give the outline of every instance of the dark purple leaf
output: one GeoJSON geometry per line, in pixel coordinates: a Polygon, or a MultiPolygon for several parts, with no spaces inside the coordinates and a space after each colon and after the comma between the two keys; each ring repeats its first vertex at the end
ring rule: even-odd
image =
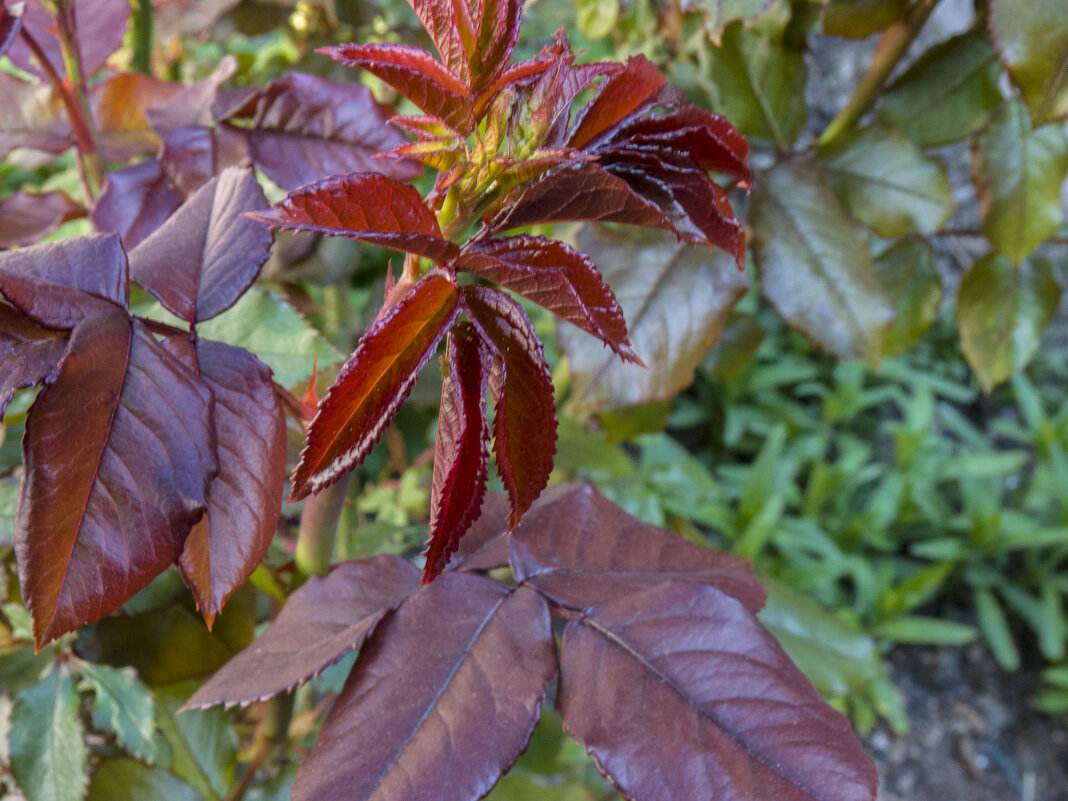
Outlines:
{"type": "Polygon", "coordinates": [[[228,167],[247,167],[251,165],[246,138],[243,132],[226,126],[209,127],[187,126],[176,130],[165,139],[159,157],[159,162],[162,172],[183,197],[188,197],[212,178],[228,167]]]}
{"type": "Polygon", "coordinates": [[[71,146],[72,138],[70,126],[64,106],[50,85],[39,82],[24,81],[0,70],[0,157],[5,156],[15,148],[24,147],[55,154],[61,152],[71,146]]]}
{"type": "Polygon", "coordinates": [[[21,2],[13,5],[11,9],[7,8],[6,3],[0,10],[0,56],[5,54],[18,35],[21,28],[24,6],[21,2]]]}
{"type": "Polygon", "coordinates": [[[449,261],[457,255],[459,248],[443,237],[434,213],[427,207],[416,189],[376,173],[356,173],[325,179],[291,193],[276,205],[264,211],[246,215],[273,228],[320,233],[335,236],[342,236],[424,256],[441,262],[449,261]]]}
{"type": "Polygon", "coordinates": [[[490,389],[494,404],[494,451],[499,473],[510,498],[512,509],[510,523],[513,528],[547,484],[555,450],[557,424],[551,375],[544,357],[543,347],[524,311],[515,301],[499,291],[484,287],[472,286],[464,289],[464,308],[484,339],[496,352],[490,379],[490,389]]]}
{"type": "Polygon", "coordinates": [[[184,538],[205,509],[208,485],[217,471],[210,390],[158,343],[141,323],[129,319],[124,311],[114,307],[86,319],[74,331],[58,373],[43,388],[27,418],[23,450],[25,470],[16,524],[15,541],[22,595],[32,618],[38,646],[116,609],[178,558],[184,538]]]}
{"type": "Polygon", "coordinates": [[[269,84],[259,93],[250,127],[231,129],[246,135],[251,158],[275,183],[292,190],[331,175],[368,171],[379,172],[400,181],[418,174],[419,167],[409,162],[373,158],[376,154],[402,143],[404,138],[386,123],[394,111],[375,101],[369,89],[357,83],[340,84],[314,75],[293,72],[269,84]]]}
{"type": "Polygon", "coordinates": [[[641,363],[630,344],[622,312],[610,288],[604,283],[597,268],[587,256],[561,242],[543,237],[520,236],[479,240],[464,249],[456,263],[457,268],[469,271],[529,299],[600,339],[625,361],[641,363]]]}
{"type": "Polygon", "coordinates": [[[207,513],[186,538],[179,562],[183,578],[192,589],[209,628],[228,597],[242,585],[265,556],[276,529],[282,501],[286,458],[286,437],[283,413],[271,377],[271,371],[250,353],[242,349],[200,338],[196,344],[196,363],[201,378],[214,395],[214,421],[219,470],[209,489],[207,513]]]}
{"type": "Polygon", "coordinates": [[[546,601],[528,588],[515,589],[475,574],[449,572],[420,590],[379,626],[365,646],[344,689],[325,721],[317,746],[302,765],[293,792],[294,801],[342,798],[354,801],[410,801],[419,797],[438,801],[469,801],[485,795],[526,746],[538,717],[538,709],[556,669],[556,656],[546,601]]]}
{"type": "Polygon", "coordinates": [[[527,189],[503,218],[493,223],[493,229],[500,230],[543,223],[586,221],[615,222],[674,230],[672,224],[656,206],[635,193],[624,180],[608,172],[597,163],[586,163],[565,167],[551,173],[527,189]]]}
{"type": "Polygon", "coordinates": [[[470,323],[459,323],[453,327],[448,336],[435,449],[431,501],[431,515],[423,580],[425,584],[441,573],[462,537],[478,516],[486,486],[489,436],[485,398],[492,355],[470,323]]]}
{"type": "Polygon", "coordinates": [[[491,492],[484,496],[479,516],[474,522],[460,541],[457,549],[447,566],[446,570],[475,571],[485,571],[509,566],[509,540],[507,535],[509,530],[510,501],[507,495],[491,492]]]}
{"type": "Polygon", "coordinates": [[[183,194],[166,176],[156,158],[151,158],[131,166],[109,173],[104,190],[90,216],[91,221],[97,230],[118,233],[125,248],[130,251],[167,220],[185,199],[183,194]]]}
{"type": "MultiPolygon", "coordinates": [[[[130,8],[129,0],[69,0],[82,69],[85,77],[91,76],[103,66],[108,58],[121,44],[126,31],[130,8]]],[[[24,29],[32,35],[41,48],[52,67],[61,76],[66,74],[57,33],[57,21],[40,0],[25,0],[26,6],[22,22],[24,29]]],[[[18,67],[46,78],[46,72],[38,66],[37,59],[22,40],[13,43],[7,55],[18,67]]]]}
{"type": "Polygon", "coordinates": [[[319,405],[318,412],[308,428],[306,444],[292,478],[292,496],[296,501],[333,483],[364,458],[381,435],[414,384],[419,372],[433,354],[445,333],[459,313],[457,288],[442,272],[435,271],[422,278],[401,300],[381,314],[361,338],[357,349],[319,405]]]}
{"type": "Polygon", "coordinates": [[[217,705],[245,705],[287,691],[317,675],[349,651],[360,646],[386,612],[398,605],[419,586],[419,573],[411,564],[395,556],[383,555],[369,559],[348,561],[335,566],[326,577],[313,576],[290,596],[278,616],[262,635],[199,688],[185,705],[186,710],[217,705]]]}
{"type": "Polygon", "coordinates": [[[28,245],[39,241],[52,232],[62,223],[85,215],[85,210],[61,190],[42,193],[28,193],[20,189],[13,195],[0,201],[0,248],[8,248],[20,245],[28,245]]]}
{"type": "Polygon", "coordinates": [[[15,390],[37,384],[52,372],[62,357],[66,348],[67,339],[58,333],[40,328],[7,305],[0,305],[0,420],[15,390]]]}
{"type": "Polygon", "coordinates": [[[235,74],[238,66],[236,58],[227,54],[211,74],[202,79],[182,88],[164,102],[146,112],[148,122],[160,137],[165,140],[180,128],[193,127],[208,128],[219,120],[213,112],[221,86],[235,74]]]}
{"type": "Polygon", "coordinates": [[[128,261],[117,236],[94,234],[0,253],[0,293],[24,314],[39,324],[55,329],[70,329],[93,314],[118,307],[126,308],[128,292],[128,261]]]}
{"type": "Polygon", "coordinates": [[[578,610],[671,580],[708,584],[738,599],[754,614],[765,604],[766,590],[754,576],[748,560],[690,543],[674,532],[641,522],[604,497],[590,485],[570,489],[559,488],[533,506],[510,537],[512,567],[518,581],[526,581],[559,605],[578,610]]]}
{"type": "Polygon", "coordinates": [[[830,708],[772,637],[738,601],[712,587],[686,583],[667,583],[593,607],[567,624],[562,647],[561,674],[557,704],[566,730],[589,750],[599,766],[627,797],[643,801],[678,799],[774,799],[778,801],[874,801],[878,774],[842,715],[830,708]]]}
{"type": "Polygon", "coordinates": [[[229,308],[252,283],[269,254],[273,237],[266,227],[240,215],[265,206],[266,198],[250,171],[239,168],[230,168],[203,186],[159,228],[130,253],[130,277],[153,293],[168,310],[190,323],[206,320],[229,308]]]}
{"type": "Polygon", "coordinates": [[[473,105],[470,91],[463,81],[425,51],[412,46],[396,44],[374,44],[360,45],[349,43],[323,49],[319,51],[346,65],[362,68],[389,84],[426,113],[440,118],[464,135],[470,134],[474,126],[473,105]]]}

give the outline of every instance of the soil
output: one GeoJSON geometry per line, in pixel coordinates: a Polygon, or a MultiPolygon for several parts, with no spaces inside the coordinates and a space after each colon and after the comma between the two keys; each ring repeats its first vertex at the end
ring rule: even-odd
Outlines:
{"type": "Polygon", "coordinates": [[[881,783],[878,801],[1068,801],[1068,715],[1046,716],[1031,710],[1029,701],[1040,685],[1037,669],[1022,669],[1014,674],[1002,671],[982,645],[955,649],[899,646],[887,658],[890,676],[906,700],[911,729],[907,736],[897,737],[884,728],[876,728],[866,739],[865,746],[878,765],[881,783]]]}

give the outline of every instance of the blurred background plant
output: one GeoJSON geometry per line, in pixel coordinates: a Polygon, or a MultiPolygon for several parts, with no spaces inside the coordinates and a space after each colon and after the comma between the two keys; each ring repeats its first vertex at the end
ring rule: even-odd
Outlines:
{"type": "MultiPolygon", "coordinates": [[[[888,676],[885,657],[900,644],[954,647],[980,641],[1002,671],[1042,670],[1033,708],[1050,716],[1068,712],[1068,355],[1068,323],[1059,314],[1068,239],[1062,200],[1068,163],[1068,21],[1056,0],[735,0],[542,0],[529,6],[520,53],[531,57],[563,25],[585,60],[645,53],[697,102],[726,115],[753,143],[754,179],[746,215],[752,245],[747,276],[723,257],[680,247],[666,236],[588,228],[561,231],[593,256],[618,296],[647,371],[611,365],[610,353],[526,303],[553,366],[562,416],[554,480],[588,479],[633,514],[699,542],[749,557],[771,592],[762,619],[819,689],[866,733],[881,719],[897,734],[909,728],[904,702],[888,676]]],[[[345,670],[331,668],[287,703],[173,714],[201,680],[254,639],[294,585],[293,550],[299,504],[286,507],[269,557],[207,632],[173,570],[109,618],[34,653],[10,548],[18,492],[22,425],[33,394],[22,391],[6,410],[0,438],[0,788],[33,801],[48,799],[283,799],[345,670]]],[[[230,87],[259,87],[295,69],[352,81],[314,48],[346,40],[413,42],[423,33],[404,0],[156,0],[133,0],[125,41],[105,71],[139,70],[176,83],[205,79],[227,55],[236,59],[230,87]]],[[[213,324],[212,336],[253,350],[299,398],[311,382],[323,390],[382,300],[387,252],[344,240],[281,236],[259,286],[213,324]]],[[[417,553],[424,539],[440,378],[427,370],[393,426],[347,487],[334,558],[417,553]]],[[[0,116],[0,236],[4,247],[88,232],[94,198],[73,150],[43,153],[31,145],[57,124],[56,98],[19,95],[26,73],[5,58],[0,116]]],[[[610,799],[611,790],[547,708],[529,751],[489,797],[494,801],[610,799]]],[[[97,105],[95,123],[106,132],[142,130],[115,106],[97,105]]],[[[398,99],[367,75],[362,78],[387,105],[398,99]]],[[[270,198],[281,190],[261,171],[270,198]]],[[[291,426],[291,458],[302,439],[291,426]]]]}

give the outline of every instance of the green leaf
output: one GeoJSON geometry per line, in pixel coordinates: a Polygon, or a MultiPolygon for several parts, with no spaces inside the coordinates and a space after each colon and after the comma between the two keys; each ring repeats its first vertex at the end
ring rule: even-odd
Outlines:
{"type": "Polygon", "coordinates": [[[877,636],[886,637],[901,643],[925,644],[955,646],[964,645],[974,641],[977,633],[973,627],[951,621],[936,618],[919,616],[905,616],[878,624],[872,632],[877,636]]]}
{"type": "Polygon", "coordinates": [[[893,319],[893,308],[878,280],[867,239],[839,203],[824,173],[812,164],[785,162],[757,176],[752,197],[749,222],[754,232],[754,255],[763,292],[784,320],[840,359],[861,359],[877,366],[887,330],[893,319]]]}
{"type": "Polygon", "coordinates": [[[768,602],[758,615],[763,625],[776,637],[787,653],[824,697],[841,696],[861,692],[886,674],[872,638],[828,612],[809,596],[796,592],[780,582],[762,576],[761,580],[768,590],[768,602]]]}
{"type": "Polygon", "coordinates": [[[615,28],[618,22],[620,14],[620,0],[576,0],[577,26],[584,37],[592,41],[601,39],[609,35],[615,28]]]}
{"type": "Polygon", "coordinates": [[[880,596],[878,603],[878,612],[885,617],[896,617],[915,608],[935,595],[945,582],[955,566],[950,563],[930,565],[919,570],[880,596]]]}
{"type": "Polygon", "coordinates": [[[986,392],[1009,378],[1013,373],[1026,365],[1037,351],[1042,333],[1052,319],[1058,307],[1062,290],[1055,277],[1051,264],[1044,257],[1034,256],[1015,269],[1007,257],[991,253],[974,264],[963,277],[957,296],[957,320],[964,355],[986,392]]]}
{"type": "Polygon", "coordinates": [[[980,587],[975,592],[974,600],[980,628],[997,662],[1005,670],[1014,671],[1020,667],[1020,655],[1009,629],[1008,623],[1001,606],[991,591],[980,587]]]}
{"type": "Polygon", "coordinates": [[[940,229],[956,211],[945,165],[927,157],[903,134],[876,126],[871,126],[820,153],[819,158],[839,199],[848,210],[881,237],[894,238],[914,233],[928,235],[940,229]]]}
{"type": "Polygon", "coordinates": [[[559,787],[556,782],[539,782],[532,777],[517,775],[505,775],[486,798],[486,801],[545,801],[548,797],[555,801],[596,801],[596,798],[589,788],[577,783],[569,783],[559,787]]]}
{"type": "Polygon", "coordinates": [[[1061,221],[1060,190],[1068,169],[1068,139],[1062,125],[1053,124],[1032,130],[1027,109],[1020,101],[1010,101],[996,112],[990,123],[975,140],[972,158],[972,173],[979,197],[982,231],[996,248],[1018,264],[1036,247],[1054,232],[1061,221]]]}
{"type": "Polygon", "coordinates": [[[131,668],[119,669],[92,663],[83,663],[82,672],[86,686],[94,692],[93,725],[98,729],[113,732],[130,754],[148,763],[167,763],[169,756],[165,744],[155,725],[156,706],[151,691],[141,683],[131,668]]]}
{"type": "Polygon", "coordinates": [[[150,767],[131,759],[114,759],[102,763],[94,770],[89,786],[88,801],[147,801],[151,799],[165,799],[169,801],[202,801],[202,796],[192,787],[166,771],[150,767]]]}
{"type": "Polygon", "coordinates": [[[667,232],[647,229],[610,229],[585,225],[578,234],[577,246],[592,258],[615,293],[625,316],[634,349],[648,366],[625,364],[598,340],[564,322],[558,325],[560,346],[569,360],[572,384],[570,407],[579,415],[602,409],[670,398],[692,381],[695,368],[719,337],[725,318],[747,288],[747,282],[726,253],[680,244],[667,232]]]}
{"type": "Polygon", "coordinates": [[[233,781],[236,757],[236,736],[222,707],[200,710],[189,710],[176,715],[177,709],[188,699],[196,685],[186,682],[157,689],[160,727],[174,754],[172,768],[174,773],[197,789],[205,798],[212,799],[222,796],[233,781]]]}
{"type": "Polygon", "coordinates": [[[713,377],[723,381],[740,376],[753,361],[759,348],[767,334],[754,315],[734,312],[728,319],[719,340],[709,353],[704,362],[704,367],[713,377]]]}
{"type": "Polygon", "coordinates": [[[1003,98],[997,84],[1002,71],[993,46],[987,38],[975,32],[967,32],[931,47],[888,89],[883,98],[882,115],[885,120],[903,130],[914,143],[923,148],[935,147],[964,139],[979,129],[1003,98]]]}
{"type": "Polygon", "coordinates": [[[746,28],[741,22],[734,22],[724,30],[721,47],[709,49],[707,53],[709,66],[708,80],[702,84],[710,96],[710,107],[727,117],[742,134],[770,143],[780,150],[785,149],[799,137],[807,120],[804,92],[807,72],[801,51],[786,48],[782,42],[746,28]]]}
{"type": "Polygon", "coordinates": [[[927,241],[917,238],[906,238],[882,252],[875,260],[875,269],[881,284],[895,305],[896,315],[887,335],[883,350],[886,355],[897,355],[905,352],[917,342],[936,320],[942,297],[941,281],[935,266],[935,252],[927,241]]]}
{"type": "Polygon", "coordinates": [[[16,480],[5,479],[0,481],[0,545],[10,544],[13,540],[15,525],[15,518],[17,511],[20,482],[16,480]]]}
{"type": "Polygon", "coordinates": [[[1068,115],[1068,17],[1062,0],[995,0],[991,3],[989,22],[991,34],[1009,70],[1011,78],[1019,88],[1033,115],[1036,126],[1068,115]]]}
{"type": "Polygon", "coordinates": [[[87,780],[87,752],[82,725],[78,715],[79,699],[72,677],[65,667],[57,667],[39,684],[27,690],[19,697],[12,712],[10,745],[11,769],[17,782],[29,801],[79,801],[84,797],[87,780]]]}
{"type": "Polygon", "coordinates": [[[907,10],[909,4],[908,0],[830,0],[823,14],[823,32],[828,35],[855,38],[864,38],[883,30],[901,19],[907,10]]]}
{"type": "Polygon", "coordinates": [[[274,294],[253,287],[232,308],[219,316],[197,326],[199,336],[246,348],[274,371],[275,382],[290,388],[310,377],[316,355],[320,370],[343,359],[343,355],[321,337],[315,329],[290,305],[274,294]]]}

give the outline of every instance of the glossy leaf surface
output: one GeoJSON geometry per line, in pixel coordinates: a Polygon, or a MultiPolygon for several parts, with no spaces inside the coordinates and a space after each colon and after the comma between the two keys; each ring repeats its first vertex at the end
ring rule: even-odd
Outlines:
{"type": "Polygon", "coordinates": [[[273,81],[258,94],[254,113],[248,128],[235,129],[246,137],[251,158],[276,183],[291,190],[332,175],[363,171],[379,172],[398,179],[411,178],[419,170],[411,164],[373,158],[376,153],[387,150],[403,142],[405,138],[385,124],[393,112],[376,101],[368,88],[356,83],[339,83],[309,74],[291,72],[284,77],[273,81]]]}
{"type": "Polygon", "coordinates": [[[531,585],[555,603],[578,611],[670,580],[708,584],[740,600],[754,614],[763,606],[766,592],[754,576],[748,560],[692,544],[673,532],[637,520],[589,485],[554,490],[552,496],[540,498],[509,538],[511,563],[517,580],[531,585]]]}
{"type": "Polygon", "coordinates": [[[1068,19],[1059,0],[994,0],[991,5],[988,23],[991,34],[1015,84],[1019,87],[1029,108],[1036,127],[1050,121],[1068,116],[1068,19]]]}
{"type": "Polygon", "coordinates": [[[431,514],[423,582],[428,582],[441,573],[462,537],[479,515],[487,478],[489,430],[486,418],[485,398],[492,358],[486,345],[479,341],[477,333],[469,323],[455,325],[448,338],[443,366],[442,392],[435,447],[431,500],[431,514]]]}
{"type": "Polygon", "coordinates": [[[102,193],[90,215],[90,219],[96,230],[120,234],[124,248],[132,250],[167,220],[170,216],[185,200],[183,193],[162,170],[160,162],[155,159],[149,159],[109,173],[102,193]]]}
{"type": "Polygon", "coordinates": [[[756,184],[750,210],[750,223],[756,233],[754,252],[759,278],[766,297],[790,325],[795,326],[839,359],[862,359],[877,364],[886,330],[893,318],[893,310],[875,272],[867,239],[837,201],[825,176],[815,166],[785,163],[766,172],[756,184]]]}
{"type": "Polygon", "coordinates": [[[526,235],[482,240],[464,249],[457,261],[457,267],[489,280],[534,302],[600,339],[625,361],[639,361],[631,346],[623,313],[611,290],[602,279],[600,271],[587,256],[556,240],[526,235]]]}
{"type": "Polygon", "coordinates": [[[998,84],[1001,70],[994,47],[987,38],[976,32],[968,32],[942,42],[925,51],[909,69],[889,87],[884,96],[881,112],[884,118],[904,131],[911,140],[923,149],[962,140],[979,129],[1002,99],[998,84]]]}
{"type": "Polygon", "coordinates": [[[133,279],[153,293],[167,309],[188,322],[197,322],[213,317],[231,306],[251,284],[269,255],[273,237],[264,226],[240,215],[266,206],[266,198],[250,171],[231,167],[203,186],[158,229],[130,253],[130,272],[133,279]]]}
{"type": "Polygon", "coordinates": [[[434,272],[421,279],[401,301],[381,315],[362,337],[356,350],[325,397],[321,400],[318,411],[308,430],[306,444],[292,478],[294,499],[300,499],[333,483],[367,455],[411,389],[419,372],[429,359],[459,311],[457,287],[441,273],[434,272]]]}
{"type": "Polygon", "coordinates": [[[62,223],[85,215],[85,210],[77,204],[64,192],[60,190],[43,193],[28,193],[20,189],[14,194],[0,201],[0,248],[10,248],[17,245],[28,245],[38,242],[57,228],[62,223]]]}
{"type": "Polygon", "coordinates": [[[432,796],[439,801],[462,801],[483,796],[523,750],[537,720],[539,706],[557,667],[547,603],[527,588],[514,589],[475,574],[448,572],[415,594],[381,625],[367,643],[345,687],[325,721],[316,750],[303,762],[293,794],[294,801],[339,797],[356,800],[393,801],[432,796]]]}
{"type": "Polygon", "coordinates": [[[70,329],[94,314],[126,307],[128,284],[128,262],[118,237],[113,235],[90,235],[0,253],[0,293],[27,317],[44,326],[60,329],[70,329]]]}
{"type": "Polygon", "coordinates": [[[1005,104],[975,140],[973,149],[972,172],[979,198],[982,230],[996,248],[1018,264],[1045,239],[1052,234],[1061,220],[1060,190],[1068,170],[1068,136],[1061,125],[1051,124],[1032,131],[1027,108],[1017,100],[1005,104]]]}
{"type": "Polygon", "coordinates": [[[90,317],[75,329],[61,368],[40,394],[27,419],[23,452],[26,476],[22,487],[16,533],[16,548],[23,597],[32,616],[37,644],[42,644],[116,609],[177,558],[184,538],[205,509],[207,487],[217,469],[212,432],[211,392],[158,344],[142,325],[118,309],[90,317]]]}
{"type": "Polygon", "coordinates": [[[956,211],[946,167],[941,162],[928,158],[903,135],[876,127],[870,127],[839,145],[821,154],[821,165],[843,206],[883,238],[894,238],[910,234],[929,235],[943,227],[956,211]]]}
{"type": "Polygon", "coordinates": [[[322,180],[291,193],[272,208],[246,215],[273,228],[321,233],[336,236],[342,236],[443,261],[453,258],[458,252],[458,247],[444,238],[434,215],[424,202],[415,188],[374,173],[355,173],[322,180]]]}
{"type": "Polygon", "coordinates": [[[668,583],[593,607],[567,625],[563,640],[558,705],[566,730],[587,748],[603,770],[628,797],[640,799],[698,798],[739,799],[772,798],[783,801],[866,801],[874,797],[878,774],[852,734],[848,721],[830,708],[748,610],[736,600],[711,587],[682,583],[668,583]]]}
{"type": "Polygon", "coordinates": [[[555,448],[557,423],[551,375],[544,358],[543,347],[525,313],[517,303],[499,291],[475,286],[464,288],[464,307],[483,339],[496,351],[493,370],[490,376],[490,389],[494,404],[493,447],[498,470],[511,502],[510,526],[514,527],[547,484],[555,448]]]}
{"type": "Polygon", "coordinates": [[[0,396],[0,420],[15,390],[37,384],[52,372],[65,352],[67,340],[57,333],[39,327],[8,306],[0,304],[0,396]]]}
{"type": "Polygon", "coordinates": [[[360,646],[385,613],[399,604],[419,586],[419,572],[407,562],[395,556],[384,555],[364,560],[354,560],[337,565],[325,577],[314,576],[290,595],[279,615],[263,634],[198,689],[185,705],[192,710],[215,705],[244,705],[288,691],[318,674],[349,651],[360,646]]]}
{"type": "Polygon", "coordinates": [[[639,111],[662,100],[667,81],[659,71],[646,57],[638,55],[630,57],[622,70],[608,76],[601,85],[594,96],[581,112],[568,138],[568,145],[575,148],[582,148],[589,145],[617,124],[639,111]]]}
{"type": "Polygon", "coordinates": [[[1016,268],[1004,255],[989,254],[974,264],[963,277],[957,296],[957,319],[964,355],[987,392],[1027,364],[1037,351],[1042,333],[1057,311],[1062,290],[1049,261],[1041,256],[1032,256],[1016,268]]]}
{"type": "Polygon", "coordinates": [[[474,124],[473,107],[469,89],[458,76],[452,73],[425,51],[408,45],[388,44],[343,44],[320,51],[342,63],[367,70],[392,86],[426,113],[442,119],[462,134],[467,135],[472,131],[474,124]]]}
{"type": "Polygon", "coordinates": [[[196,363],[200,377],[214,395],[213,416],[219,466],[218,474],[209,489],[207,512],[186,537],[179,562],[183,578],[192,590],[209,627],[231,594],[240,588],[265,556],[276,529],[282,502],[286,455],[285,421],[269,370],[246,350],[200,338],[196,344],[196,363]]]}
{"type": "Polygon", "coordinates": [[[572,406],[582,412],[667,398],[691,383],[694,369],[719,337],[726,316],[748,287],[745,277],[726,254],[678,243],[666,233],[650,231],[610,231],[588,226],[580,231],[576,244],[598,264],[606,281],[613,287],[629,326],[635,350],[647,366],[621,364],[611,353],[571,327],[559,326],[560,344],[569,361],[572,380],[572,406]]]}

